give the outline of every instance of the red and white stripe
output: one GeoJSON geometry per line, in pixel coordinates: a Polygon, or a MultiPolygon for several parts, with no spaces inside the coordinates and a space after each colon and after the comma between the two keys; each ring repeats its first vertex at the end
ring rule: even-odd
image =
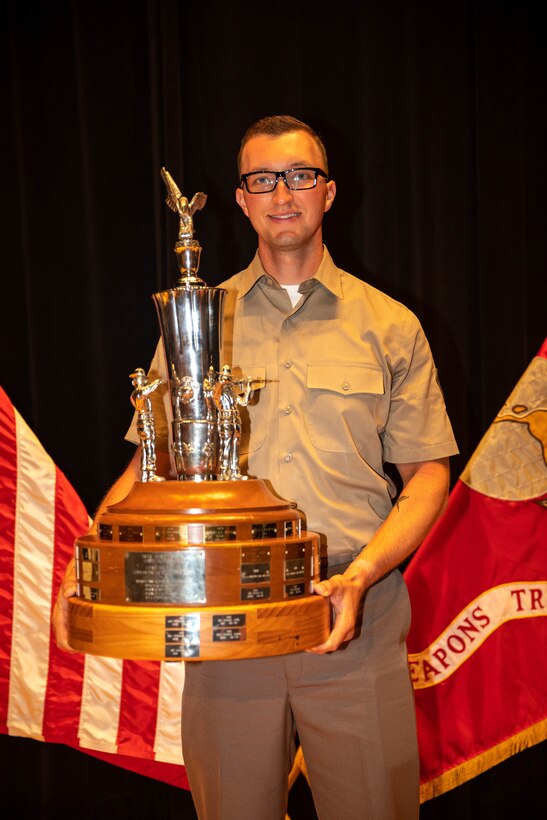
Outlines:
{"type": "Polygon", "coordinates": [[[76,537],[89,529],[88,514],[76,493],[0,387],[0,732],[70,745],[127,768],[187,788],[180,738],[180,705],[185,665],[113,660],[101,657],[72,655],[60,651],[53,640],[50,621],[55,598],[76,537]]]}

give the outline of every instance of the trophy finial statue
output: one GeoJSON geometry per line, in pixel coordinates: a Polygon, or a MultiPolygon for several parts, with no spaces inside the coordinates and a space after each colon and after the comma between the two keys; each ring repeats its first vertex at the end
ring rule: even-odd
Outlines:
{"type": "Polygon", "coordinates": [[[189,204],[187,198],[182,195],[178,187],[169,172],[163,167],[161,169],[161,176],[167,188],[168,195],[165,201],[169,208],[179,215],[179,240],[187,239],[191,239],[194,233],[193,222],[193,215],[196,210],[200,210],[206,205],[207,195],[201,192],[196,193],[189,204]]]}
{"type": "Polygon", "coordinates": [[[204,286],[204,282],[197,276],[201,251],[201,247],[198,241],[193,239],[194,233],[193,216],[196,211],[202,209],[205,205],[207,198],[206,194],[199,192],[194,195],[190,201],[183,195],[168,171],[162,166],[161,176],[166,186],[168,195],[165,201],[169,208],[179,216],[179,225],[178,240],[175,246],[175,250],[181,274],[178,285],[186,287],[204,286]]]}

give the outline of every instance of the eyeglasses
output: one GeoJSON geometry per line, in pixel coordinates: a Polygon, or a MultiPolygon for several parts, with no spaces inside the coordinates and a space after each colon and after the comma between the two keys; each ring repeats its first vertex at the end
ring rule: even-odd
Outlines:
{"type": "Polygon", "coordinates": [[[264,170],[250,173],[242,174],[240,178],[240,184],[245,187],[250,194],[259,194],[272,192],[275,188],[279,180],[282,179],[288,189],[297,191],[310,189],[316,187],[318,175],[328,180],[328,176],[320,168],[304,167],[300,167],[283,171],[274,171],[264,170]]]}

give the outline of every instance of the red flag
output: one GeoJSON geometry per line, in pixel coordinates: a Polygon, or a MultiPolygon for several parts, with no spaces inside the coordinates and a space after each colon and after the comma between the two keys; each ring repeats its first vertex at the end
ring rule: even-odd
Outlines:
{"type": "Polygon", "coordinates": [[[408,641],[410,668],[415,689],[421,764],[421,802],[448,791],[525,748],[547,739],[547,496],[547,339],[480,443],[453,490],[446,511],[414,557],[405,574],[413,608],[413,622],[408,641]]]}
{"type": "Polygon", "coordinates": [[[189,789],[182,758],[180,735],[180,707],[184,668],[182,663],[137,662],[68,654],[59,650],[53,638],[50,623],[53,606],[66,564],[72,555],[74,538],[88,530],[88,516],[80,499],[0,388],[0,732],[68,745],[136,772],[189,789]]]}

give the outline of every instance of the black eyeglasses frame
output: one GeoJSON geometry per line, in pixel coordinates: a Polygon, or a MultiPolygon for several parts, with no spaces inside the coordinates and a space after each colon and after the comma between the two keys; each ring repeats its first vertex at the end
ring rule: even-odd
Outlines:
{"type": "Polygon", "coordinates": [[[282,179],[288,190],[295,191],[300,191],[311,190],[317,186],[317,180],[319,175],[327,181],[329,180],[328,175],[320,168],[305,166],[299,166],[282,171],[276,171],[267,169],[263,169],[240,175],[240,187],[245,188],[250,195],[255,195],[272,193],[276,189],[278,182],[282,179]],[[315,175],[313,185],[306,188],[291,188],[287,181],[286,175],[294,171],[300,170],[313,171],[315,175]],[[251,191],[248,186],[247,182],[247,178],[257,174],[270,174],[275,175],[275,182],[272,189],[265,191],[251,191]]]}

